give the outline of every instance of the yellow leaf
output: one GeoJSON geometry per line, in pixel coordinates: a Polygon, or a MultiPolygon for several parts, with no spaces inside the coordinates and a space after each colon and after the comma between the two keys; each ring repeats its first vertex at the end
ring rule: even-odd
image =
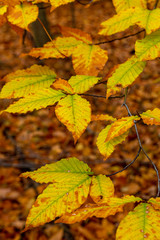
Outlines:
{"type": "Polygon", "coordinates": [[[141,119],[137,116],[133,116],[129,117],[124,117],[120,119],[119,119],[113,123],[112,123],[110,128],[107,134],[106,139],[105,141],[107,142],[123,134],[124,133],[134,125],[134,120],[138,120],[141,119]]]}
{"type": "Polygon", "coordinates": [[[64,37],[72,37],[87,44],[92,44],[92,40],[91,36],[87,33],[84,32],[79,29],[66,27],[60,27],[61,32],[64,37]]]}
{"type": "Polygon", "coordinates": [[[153,207],[154,209],[159,210],[160,210],[160,197],[156,197],[158,198],[152,198],[148,200],[148,204],[149,202],[153,207]]]}
{"type": "Polygon", "coordinates": [[[47,107],[47,106],[52,105],[61,99],[61,98],[66,96],[65,94],[60,91],[58,91],[51,89],[47,88],[49,89],[45,89],[41,90],[37,93],[33,93],[30,95],[28,95],[24,98],[12,104],[6,109],[1,112],[18,113],[27,113],[25,112],[36,110],[47,107]]]}
{"type": "Polygon", "coordinates": [[[158,8],[156,9],[151,10],[145,9],[144,9],[137,14],[134,14],[132,21],[135,22],[136,22],[137,25],[143,28],[145,28],[147,34],[149,34],[154,31],[160,28],[160,20],[159,22],[160,14],[160,9],[158,8]]]}
{"type": "Polygon", "coordinates": [[[113,94],[114,94],[121,89],[116,87],[118,86],[117,85],[122,87],[124,88],[128,86],[133,83],[133,82],[143,70],[146,64],[145,62],[141,62],[134,56],[133,56],[124,63],[121,64],[116,66],[110,75],[112,76],[108,78],[107,85],[107,97],[108,97],[113,94]]]}
{"type": "Polygon", "coordinates": [[[111,18],[110,18],[106,21],[102,22],[101,25],[103,29],[101,30],[100,30],[99,34],[104,35],[111,35],[118,32],[125,30],[136,23],[132,21],[134,14],[138,15],[141,10],[140,8],[130,8],[115,15],[111,18]]]}
{"type": "Polygon", "coordinates": [[[94,202],[97,203],[104,203],[109,199],[107,198],[113,197],[114,193],[114,186],[110,178],[105,176],[101,174],[97,176],[93,176],[92,179],[90,191],[90,195],[94,202]]]}
{"type": "Polygon", "coordinates": [[[31,5],[30,3],[26,3],[25,1],[25,3],[18,5],[17,5],[13,7],[9,7],[8,15],[7,17],[9,22],[16,25],[21,28],[23,28],[27,30],[29,30],[28,27],[28,25],[36,20],[38,16],[38,7],[35,5],[31,5]]]}
{"type": "Polygon", "coordinates": [[[159,108],[155,108],[155,109],[151,111],[152,110],[149,110],[145,112],[144,112],[141,114],[140,115],[144,123],[148,125],[154,125],[152,124],[159,125],[160,125],[160,110],[159,108]]]}
{"type": "Polygon", "coordinates": [[[37,92],[41,89],[45,88],[49,88],[51,84],[55,81],[56,76],[55,72],[48,67],[46,66],[34,65],[24,70],[19,70],[13,73],[7,75],[3,80],[9,82],[7,83],[6,83],[2,89],[0,94],[0,98],[15,98],[24,97],[29,94],[37,92]]]}
{"type": "MultiPolygon", "coordinates": [[[[56,223],[64,223],[71,224],[77,222],[81,222],[79,221],[85,220],[90,217],[95,216],[99,218],[105,218],[111,215],[115,215],[118,212],[122,212],[123,210],[123,206],[128,203],[132,202],[141,201],[141,199],[133,196],[126,196],[123,198],[112,198],[112,197],[107,200],[110,202],[99,204],[101,203],[95,204],[87,204],[72,212],[73,213],[68,213],[61,217],[60,219],[56,220],[56,223]]],[[[128,240],[130,238],[126,239],[128,240]]]]}
{"type": "Polygon", "coordinates": [[[59,102],[56,107],[55,112],[58,119],[67,127],[69,131],[71,131],[75,141],[76,142],[77,140],[85,130],[89,123],[91,119],[91,109],[90,105],[88,101],[75,94],[76,95],[69,95],[63,99],[59,101],[59,102]]]}
{"type": "Polygon", "coordinates": [[[61,53],[65,55],[67,57],[71,55],[74,51],[74,50],[78,45],[82,44],[82,41],[78,40],[73,37],[60,37],[56,38],[55,42],[55,46],[60,52],[61,53]]]}
{"type": "Polygon", "coordinates": [[[141,203],[131,212],[122,220],[117,230],[116,236],[116,240],[122,240],[135,239],[139,240],[143,239],[152,240],[156,240],[160,239],[160,227],[159,223],[160,215],[160,211],[156,210],[149,204],[145,203],[141,203]]]}
{"type": "Polygon", "coordinates": [[[67,4],[74,1],[75,0],[50,0],[50,2],[52,6],[51,10],[53,10],[58,7],[62,5],[67,4]]]}
{"type": "Polygon", "coordinates": [[[40,194],[32,207],[27,218],[25,230],[27,230],[33,227],[36,227],[45,223],[53,220],[57,217],[61,216],[66,213],[69,213],[81,206],[85,201],[88,196],[91,179],[88,175],[84,175],[84,176],[79,179],[80,178],[74,178],[74,181],[69,181],[50,184],[43,192],[44,193],[40,194]]]}
{"type": "Polygon", "coordinates": [[[135,48],[135,53],[137,57],[138,57],[140,61],[149,60],[156,59],[154,58],[160,57],[160,30],[158,30],[148,35],[144,38],[144,39],[136,41],[135,48]]]}
{"type": "Polygon", "coordinates": [[[70,94],[74,93],[74,91],[70,84],[69,85],[68,81],[61,79],[59,79],[55,81],[52,86],[56,89],[59,89],[65,91],[65,92],[70,94]]]}
{"type": "Polygon", "coordinates": [[[25,55],[30,55],[30,56],[42,59],[53,58],[65,58],[66,56],[59,51],[55,46],[55,39],[54,41],[46,43],[43,47],[39,48],[34,48],[27,54],[25,55]]]}
{"type": "Polygon", "coordinates": [[[117,13],[121,11],[126,10],[133,7],[147,8],[147,0],[112,0],[117,12],[117,13]]]}
{"type": "Polygon", "coordinates": [[[84,43],[85,44],[78,45],[75,49],[72,55],[72,60],[74,69],[76,73],[77,74],[84,75],[97,76],[100,71],[104,66],[107,60],[108,60],[107,51],[102,49],[98,46],[94,45],[88,45],[84,43]]]}
{"type": "Polygon", "coordinates": [[[67,182],[71,181],[71,182],[76,179],[83,180],[84,178],[84,176],[91,175],[93,174],[87,164],[73,157],[73,158],[62,159],[59,161],[55,163],[49,164],[45,164],[47,165],[43,166],[37,170],[30,172],[26,172],[21,174],[20,176],[25,178],[29,177],[36,181],[40,183],[60,182],[67,182]]]}
{"type": "Polygon", "coordinates": [[[92,76],[78,75],[74,76],[72,76],[69,80],[68,82],[72,87],[73,88],[75,93],[83,93],[87,91],[97,83],[101,78],[92,76]]]}
{"type": "Polygon", "coordinates": [[[101,120],[110,121],[116,121],[117,119],[112,117],[112,116],[105,114],[100,114],[96,115],[92,115],[91,117],[91,121],[97,121],[101,120]]]}
{"type": "Polygon", "coordinates": [[[5,5],[4,6],[0,6],[0,15],[2,15],[7,12],[7,7],[9,6],[5,5]]]}
{"type": "Polygon", "coordinates": [[[111,127],[111,125],[108,125],[107,127],[100,132],[96,143],[98,148],[100,152],[104,157],[106,159],[110,156],[112,152],[113,152],[116,145],[123,142],[128,135],[128,132],[126,132],[119,136],[107,142],[105,141],[106,139],[106,137],[111,127]]]}

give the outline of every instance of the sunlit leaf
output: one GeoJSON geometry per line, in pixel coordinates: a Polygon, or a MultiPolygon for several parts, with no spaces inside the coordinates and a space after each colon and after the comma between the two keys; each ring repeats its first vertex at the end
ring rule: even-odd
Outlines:
{"type": "Polygon", "coordinates": [[[89,34],[84,32],[79,29],[66,27],[60,27],[61,32],[64,37],[72,37],[87,44],[91,44],[92,43],[92,39],[90,35],[89,34]]]}
{"type": "Polygon", "coordinates": [[[106,159],[111,155],[114,150],[116,145],[123,142],[128,135],[128,131],[117,137],[107,142],[106,143],[106,138],[111,127],[111,125],[109,125],[99,133],[96,144],[97,144],[97,146],[100,152],[104,157],[106,159]]]}
{"type": "Polygon", "coordinates": [[[0,98],[15,98],[24,97],[29,94],[32,93],[38,92],[40,89],[49,88],[51,84],[55,81],[56,76],[55,72],[48,67],[46,66],[34,65],[24,70],[19,70],[13,73],[7,75],[4,79],[4,80],[8,82],[4,86],[0,94],[0,98]]]}
{"type": "Polygon", "coordinates": [[[90,191],[90,195],[94,202],[97,203],[103,203],[107,201],[109,197],[113,197],[114,193],[114,186],[110,178],[105,176],[101,174],[97,176],[93,176],[92,179],[90,191]]]}
{"type": "Polygon", "coordinates": [[[81,44],[76,47],[72,55],[72,60],[74,69],[76,73],[77,74],[84,75],[97,76],[99,72],[104,66],[106,62],[108,59],[107,51],[102,49],[98,46],[94,45],[81,44]]]}
{"type": "Polygon", "coordinates": [[[137,57],[138,57],[140,61],[149,60],[156,59],[154,58],[160,57],[160,30],[157,30],[144,38],[144,39],[136,41],[135,48],[135,53],[137,57]]]}
{"type": "Polygon", "coordinates": [[[97,83],[101,78],[96,77],[92,76],[80,75],[75,75],[77,76],[73,76],[68,80],[70,81],[68,81],[70,85],[71,85],[74,90],[75,93],[83,93],[87,91],[97,83]]]}
{"type": "Polygon", "coordinates": [[[2,15],[7,12],[7,7],[9,6],[5,5],[4,6],[0,6],[0,15],[2,15]]]}
{"type": "Polygon", "coordinates": [[[58,101],[62,98],[66,96],[62,91],[58,91],[51,89],[45,89],[41,90],[37,93],[33,93],[30,95],[28,95],[24,98],[12,104],[6,109],[1,112],[18,113],[25,113],[29,111],[38,110],[42,108],[46,108],[47,106],[55,104],[58,101]]]}
{"type": "Polygon", "coordinates": [[[71,131],[75,141],[76,142],[77,140],[85,130],[91,120],[91,108],[89,102],[76,94],[74,95],[69,95],[63,99],[59,101],[59,102],[56,107],[55,112],[58,119],[67,127],[69,131],[71,131]]]}
{"type": "Polygon", "coordinates": [[[160,215],[160,211],[156,210],[149,204],[145,203],[141,203],[122,220],[117,230],[116,236],[116,240],[121,240],[136,239],[140,240],[141,239],[156,240],[160,239],[160,227],[159,223],[160,215]]]}
{"type": "Polygon", "coordinates": [[[151,111],[152,110],[149,110],[145,112],[144,112],[141,114],[140,115],[144,123],[148,125],[154,125],[152,124],[159,125],[160,125],[160,110],[159,108],[155,108],[155,109],[151,111]]]}
{"type": "Polygon", "coordinates": [[[74,93],[74,91],[70,84],[69,83],[69,82],[63,79],[58,79],[58,80],[54,82],[52,86],[56,89],[59,89],[65,91],[66,93],[70,93],[70,94],[74,93]]]}
{"type": "Polygon", "coordinates": [[[27,218],[25,230],[41,225],[47,222],[49,222],[55,219],[56,217],[61,216],[66,213],[70,213],[71,212],[75,209],[81,206],[85,201],[87,197],[88,196],[91,179],[88,175],[83,175],[83,177],[79,178],[74,178],[74,181],[69,181],[50,184],[43,192],[44,193],[40,194],[32,207],[27,218]]]}
{"type": "Polygon", "coordinates": [[[119,119],[113,123],[112,123],[110,128],[107,134],[106,138],[106,142],[107,142],[123,134],[124,133],[134,125],[134,120],[138,120],[141,119],[137,116],[133,116],[129,117],[124,117],[120,119],[119,119]]]}
{"type": "MultiPolygon", "coordinates": [[[[115,215],[118,212],[122,212],[123,210],[123,206],[128,203],[132,202],[141,201],[141,199],[133,196],[126,196],[123,198],[110,198],[109,197],[108,202],[100,204],[101,203],[95,204],[87,204],[83,206],[71,213],[68,213],[61,217],[60,219],[56,220],[56,223],[65,223],[70,224],[84,220],[93,216],[95,216],[99,218],[105,218],[111,215],[115,215]]],[[[126,239],[128,240],[130,238],[126,239]]]]}
{"type": "Polygon", "coordinates": [[[120,88],[116,86],[120,86],[124,88],[128,86],[134,82],[135,80],[143,70],[146,64],[145,62],[142,62],[138,60],[135,56],[133,56],[124,63],[121,64],[116,66],[111,73],[111,77],[108,78],[107,85],[107,97],[108,97],[113,94],[118,93],[116,92],[120,90],[120,88]]]}
{"type": "Polygon", "coordinates": [[[112,0],[113,3],[116,9],[117,13],[121,11],[126,10],[133,7],[147,8],[147,0],[112,0]]]}
{"type": "Polygon", "coordinates": [[[29,30],[28,25],[36,20],[38,16],[38,7],[29,3],[26,2],[19,5],[14,6],[9,8],[8,16],[7,17],[9,22],[16,25],[21,28],[23,28],[27,30],[29,30]]]}
{"type": "Polygon", "coordinates": [[[118,119],[111,117],[113,116],[111,116],[107,114],[98,114],[96,115],[92,115],[91,117],[91,121],[97,121],[101,120],[104,121],[102,120],[109,121],[115,121],[118,119]]]}
{"type": "Polygon", "coordinates": [[[40,183],[60,182],[72,181],[71,182],[75,180],[76,179],[83,180],[85,175],[92,175],[93,173],[86,163],[83,162],[78,160],[77,158],[68,158],[66,159],[62,159],[59,161],[55,163],[49,164],[47,164],[44,166],[35,171],[22,173],[21,176],[26,178],[29,177],[36,181],[40,183]]]}

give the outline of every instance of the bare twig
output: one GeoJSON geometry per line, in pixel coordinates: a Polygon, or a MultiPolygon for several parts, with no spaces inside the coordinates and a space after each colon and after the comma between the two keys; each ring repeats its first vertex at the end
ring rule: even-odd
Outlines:
{"type": "Polygon", "coordinates": [[[159,0],[156,0],[154,7],[154,9],[157,8],[159,0]]]}
{"type": "Polygon", "coordinates": [[[120,40],[134,36],[144,31],[145,30],[140,30],[142,31],[139,31],[136,33],[128,35],[123,37],[110,40],[96,43],[92,44],[94,45],[99,45],[113,42],[119,40],[120,40]]]}
{"type": "Polygon", "coordinates": [[[93,0],[91,0],[87,3],[82,3],[80,0],[76,0],[79,4],[83,5],[87,5],[91,3],[92,3],[93,0]]]}
{"type": "Polygon", "coordinates": [[[139,156],[140,153],[142,149],[140,148],[142,147],[140,147],[136,156],[131,162],[122,169],[112,174],[106,175],[108,177],[112,176],[124,171],[125,170],[133,164],[139,156]]]}
{"type": "Polygon", "coordinates": [[[78,95],[88,96],[100,98],[102,98],[106,99],[106,96],[99,95],[89,94],[80,94],[78,95]]]}

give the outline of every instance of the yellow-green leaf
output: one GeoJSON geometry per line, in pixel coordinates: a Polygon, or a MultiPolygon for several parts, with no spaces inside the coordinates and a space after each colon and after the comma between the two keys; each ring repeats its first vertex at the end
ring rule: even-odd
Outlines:
{"type": "Polygon", "coordinates": [[[13,73],[7,75],[4,79],[7,82],[2,89],[1,93],[0,94],[0,98],[15,98],[24,97],[29,94],[32,93],[38,92],[40,89],[49,88],[51,84],[55,81],[56,76],[55,72],[48,67],[47,66],[33,65],[33,66],[24,70],[19,70],[13,73]]]}
{"type": "Polygon", "coordinates": [[[128,132],[126,132],[119,136],[107,142],[105,141],[106,139],[106,137],[111,127],[111,125],[108,125],[107,127],[100,132],[96,143],[98,148],[100,152],[104,157],[106,159],[111,155],[114,150],[116,145],[123,142],[128,135],[128,132]]]}
{"type": "Polygon", "coordinates": [[[61,216],[66,213],[69,213],[81,206],[85,201],[87,197],[88,196],[91,179],[88,175],[84,175],[83,178],[75,178],[74,181],[70,181],[50,184],[43,192],[44,193],[40,194],[32,207],[27,218],[25,230],[29,229],[33,227],[36,227],[45,223],[53,220],[57,217],[61,216]]]}
{"type": "Polygon", "coordinates": [[[135,53],[137,57],[138,57],[140,61],[149,60],[156,59],[154,58],[160,57],[160,30],[158,30],[148,35],[144,38],[144,39],[136,41],[135,48],[135,53]]]}
{"type": "Polygon", "coordinates": [[[107,201],[109,197],[113,197],[114,193],[114,186],[110,178],[105,176],[101,174],[97,176],[93,176],[92,179],[90,191],[90,195],[94,202],[97,203],[103,203],[107,201]]]}
{"type": "Polygon", "coordinates": [[[56,89],[59,89],[65,91],[65,92],[70,94],[74,93],[74,91],[70,84],[68,83],[69,82],[63,79],[59,79],[55,81],[52,86],[56,89]]]}
{"type": "Polygon", "coordinates": [[[60,182],[67,182],[71,181],[71,182],[77,179],[82,180],[84,179],[84,176],[88,175],[92,175],[93,173],[86,163],[83,162],[74,157],[72,158],[62,159],[59,161],[55,163],[49,164],[47,164],[44,166],[35,171],[22,173],[21,176],[26,178],[29,177],[36,181],[40,183],[60,182]]]}
{"type": "Polygon", "coordinates": [[[68,82],[72,87],[73,88],[75,93],[83,93],[87,91],[97,83],[101,78],[93,76],[79,75],[75,75],[77,76],[72,76],[69,80],[68,82]]]}
{"type": "Polygon", "coordinates": [[[71,131],[75,141],[76,142],[77,140],[85,130],[91,120],[91,109],[90,105],[88,101],[75,94],[76,95],[69,95],[63,99],[59,101],[59,102],[56,107],[55,112],[56,114],[58,119],[67,127],[69,131],[71,131]]]}
{"type": "Polygon", "coordinates": [[[115,121],[118,119],[111,117],[113,116],[111,116],[107,114],[98,114],[96,115],[92,115],[91,117],[91,121],[97,121],[101,120],[104,121],[102,120],[109,121],[115,121]]]}
{"type": "Polygon", "coordinates": [[[121,89],[119,87],[120,86],[124,88],[128,86],[134,82],[135,80],[143,70],[146,64],[146,62],[142,62],[138,60],[139,59],[134,56],[133,56],[124,63],[116,66],[116,69],[114,66],[114,69],[110,75],[112,76],[108,78],[107,87],[107,97],[108,97],[113,94],[114,94],[121,89]],[[118,85],[118,88],[117,86],[118,85]]]}
{"type": "Polygon", "coordinates": [[[117,14],[105,21],[101,23],[101,25],[103,29],[101,30],[100,30],[99,34],[104,35],[111,35],[118,32],[125,30],[136,23],[132,21],[134,14],[136,14],[138,15],[141,10],[140,8],[131,8],[117,14]]]}
{"type": "Polygon", "coordinates": [[[140,115],[144,123],[148,125],[154,125],[152,124],[159,125],[160,125],[160,109],[158,108],[153,109],[155,110],[149,110],[145,112],[144,112],[141,114],[140,115]]]}
{"type": "Polygon", "coordinates": [[[58,101],[62,98],[66,96],[62,91],[58,91],[51,89],[48,88],[41,90],[37,93],[33,93],[30,95],[28,95],[24,98],[12,104],[6,109],[1,112],[18,113],[25,113],[29,111],[37,110],[42,108],[46,108],[47,106],[55,104],[58,101]]]}
{"type": "Polygon", "coordinates": [[[117,13],[121,11],[126,10],[133,7],[147,8],[147,0],[112,0],[117,12],[117,13]]]}
{"type": "Polygon", "coordinates": [[[38,48],[34,48],[27,54],[24,55],[30,55],[30,56],[42,59],[53,58],[65,58],[66,56],[59,51],[55,46],[55,41],[56,43],[55,39],[54,41],[49,42],[43,45],[45,46],[38,48]]]}
{"type": "Polygon", "coordinates": [[[159,222],[160,216],[160,211],[156,210],[149,204],[145,203],[141,203],[122,220],[117,230],[116,236],[116,240],[122,240],[135,239],[139,240],[143,239],[152,240],[156,240],[160,239],[160,226],[159,222]]]}
{"type": "Polygon", "coordinates": [[[134,120],[138,120],[141,119],[137,116],[133,116],[129,117],[124,117],[120,119],[119,119],[113,123],[112,123],[110,128],[107,134],[106,138],[106,142],[107,142],[123,134],[124,133],[134,125],[134,120]]]}
{"type": "Polygon", "coordinates": [[[84,43],[85,44],[81,44],[76,47],[72,55],[72,60],[74,69],[76,73],[77,74],[84,75],[97,76],[100,71],[104,66],[106,62],[108,59],[107,51],[102,49],[98,46],[94,45],[88,45],[84,43]]]}
{"type": "Polygon", "coordinates": [[[51,6],[52,6],[51,10],[53,10],[58,7],[62,5],[67,4],[74,1],[75,0],[50,0],[51,6]]]}
{"type": "MultiPolygon", "coordinates": [[[[77,222],[81,222],[79,221],[85,220],[90,217],[95,216],[99,218],[105,218],[111,215],[114,215],[118,212],[122,212],[123,210],[123,206],[128,203],[132,202],[141,201],[141,199],[133,196],[126,196],[123,198],[116,198],[112,197],[108,199],[108,202],[100,204],[101,203],[95,204],[87,204],[72,212],[73,213],[68,213],[61,217],[60,219],[56,220],[56,223],[64,223],[71,224],[77,222]]],[[[130,238],[126,239],[128,240],[130,238]]]]}
{"type": "Polygon", "coordinates": [[[8,16],[7,17],[9,22],[10,22],[21,28],[23,28],[27,30],[29,30],[28,27],[28,25],[36,20],[38,16],[38,7],[29,3],[25,2],[25,3],[18,5],[9,8],[8,16]]]}

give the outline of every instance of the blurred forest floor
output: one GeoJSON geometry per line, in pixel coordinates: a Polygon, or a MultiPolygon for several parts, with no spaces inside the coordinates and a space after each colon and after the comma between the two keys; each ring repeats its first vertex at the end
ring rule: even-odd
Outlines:
{"type": "MultiPolygon", "coordinates": [[[[75,146],[72,136],[68,131],[65,126],[60,123],[55,116],[54,111],[54,107],[47,107],[49,108],[22,115],[10,114],[5,113],[0,118],[0,235],[1,240],[84,240],[114,240],[116,229],[120,220],[126,215],[128,210],[133,208],[130,204],[123,212],[105,219],[92,218],[84,222],[71,225],[48,223],[41,227],[22,233],[28,213],[38,194],[42,192],[44,186],[40,185],[29,179],[24,179],[19,177],[20,173],[36,169],[40,166],[68,157],[75,157],[89,164],[96,174],[110,174],[121,169],[134,158],[139,148],[134,128],[132,128],[128,137],[124,143],[117,146],[115,151],[107,161],[104,161],[97,148],[96,141],[99,132],[106,126],[107,122],[91,122],[75,146]]],[[[60,7],[51,13],[46,9],[47,17],[50,27],[50,31],[53,37],[59,36],[59,29],[58,25],[63,26],[75,27],[91,34],[95,42],[113,39],[137,32],[139,28],[131,28],[123,33],[115,34],[114,36],[104,37],[97,35],[100,23],[113,15],[115,11],[111,1],[107,0],[93,3],[88,8],[78,3],[70,4],[60,7]]],[[[142,153],[138,160],[127,170],[112,177],[115,187],[115,194],[120,197],[127,194],[132,194],[147,199],[156,195],[157,189],[157,180],[155,172],[150,164],[142,153]]],[[[25,44],[22,44],[22,39],[7,23],[0,28],[0,87],[4,85],[3,76],[17,70],[29,67],[34,64],[39,64],[39,61],[30,57],[20,57],[21,54],[27,52],[34,46],[29,35],[25,38],[25,44]]],[[[148,62],[144,71],[131,87],[127,99],[127,103],[130,108],[132,114],[142,113],[143,111],[160,107],[160,80],[156,81],[160,75],[160,62],[158,60],[148,62]]],[[[125,61],[134,53],[134,45],[137,38],[142,39],[144,32],[136,36],[106,44],[100,46],[108,50],[109,60],[99,75],[104,77],[112,67],[125,61]]],[[[139,133],[145,150],[160,170],[160,128],[155,126],[146,126],[141,121],[138,125],[139,133]]],[[[109,100],[87,97],[88,100],[92,103],[93,113],[108,113],[115,117],[120,118],[127,115],[125,108],[121,106],[124,99],[115,99],[109,100]]],[[[58,76],[66,79],[75,74],[71,62],[71,58],[65,59],[50,59],[40,62],[54,69],[58,76]]],[[[106,84],[98,85],[88,92],[105,96],[106,84]]],[[[0,100],[0,110],[7,106],[8,100],[0,100]]]]}

